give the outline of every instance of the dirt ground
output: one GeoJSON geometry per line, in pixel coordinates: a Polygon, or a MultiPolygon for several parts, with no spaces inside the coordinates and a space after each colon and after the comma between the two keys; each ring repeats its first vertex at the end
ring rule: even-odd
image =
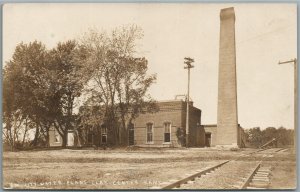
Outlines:
{"type": "Polygon", "coordinates": [[[130,149],[126,149],[96,150],[91,149],[83,150],[74,150],[70,149],[8,152],[3,152],[3,182],[4,188],[27,189],[148,189],[162,184],[173,179],[179,179],[192,172],[212,166],[227,160],[238,158],[245,162],[263,160],[264,164],[269,164],[274,168],[272,174],[270,187],[273,189],[291,189],[296,187],[296,165],[295,156],[289,151],[279,152],[274,155],[266,155],[262,153],[249,156],[242,156],[254,151],[254,149],[244,149],[237,151],[233,151],[208,148],[170,149],[152,149],[138,148],[130,149]]]}

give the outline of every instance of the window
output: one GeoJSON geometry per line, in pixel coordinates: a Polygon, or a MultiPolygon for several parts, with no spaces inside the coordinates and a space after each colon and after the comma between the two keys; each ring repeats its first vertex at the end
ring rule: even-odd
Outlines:
{"type": "Polygon", "coordinates": [[[147,123],[146,127],[147,131],[147,143],[153,142],[153,123],[147,123]]]}
{"type": "Polygon", "coordinates": [[[107,128],[103,126],[101,128],[101,142],[105,144],[107,143],[107,128]]]}
{"type": "Polygon", "coordinates": [[[165,123],[164,124],[164,142],[170,142],[171,138],[171,123],[167,122],[165,123]]]}

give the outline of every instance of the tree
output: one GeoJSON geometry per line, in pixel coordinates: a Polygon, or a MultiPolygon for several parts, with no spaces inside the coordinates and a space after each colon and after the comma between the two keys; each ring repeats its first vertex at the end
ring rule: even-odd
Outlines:
{"type": "Polygon", "coordinates": [[[81,50],[87,55],[82,61],[87,67],[86,71],[91,78],[88,92],[90,93],[89,97],[89,101],[94,101],[93,105],[100,106],[104,112],[103,121],[105,125],[111,133],[116,138],[116,144],[127,145],[127,137],[128,127],[131,123],[133,119],[143,112],[155,109],[154,101],[147,93],[148,89],[156,81],[156,75],[147,75],[148,63],[146,58],[133,56],[136,52],[136,41],[140,39],[143,35],[141,29],[134,25],[118,28],[113,30],[110,36],[103,32],[91,31],[84,36],[82,41],[81,50]]]}
{"type": "Polygon", "coordinates": [[[62,138],[63,143],[61,144],[64,148],[67,144],[67,138],[68,130],[74,130],[75,118],[73,111],[75,106],[75,99],[81,95],[86,79],[83,74],[82,71],[84,63],[80,62],[82,56],[77,48],[77,45],[75,41],[68,41],[64,43],[58,43],[57,47],[53,49],[49,52],[50,60],[49,64],[51,68],[50,68],[47,79],[48,77],[50,80],[50,88],[48,93],[49,98],[48,118],[50,118],[54,124],[55,128],[58,132],[62,138]]]}
{"type": "Polygon", "coordinates": [[[81,107],[80,106],[78,117],[78,124],[77,122],[78,127],[77,128],[79,137],[79,141],[82,143],[87,143],[87,134],[91,132],[95,133],[98,135],[100,135],[101,124],[102,125],[104,121],[103,107],[102,109],[101,106],[94,106],[96,105],[90,106],[86,104],[88,103],[85,103],[85,105],[81,107]]]}
{"type": "Polygon", "coordinates": [[[293,144],[293,130],[290,130],[283,127],[276,128],[274,127],[267,127],[266,129],[262,130],[261,131],[259,127],[255,127],[244,131],[246,132],[248,142],[249,142],[251,146],[258,147],[259,147],[264,144],[265,144],[270,141],[274,138],[276,139],[276,145],[279,147],[285,147],[293,144]]]}
{"type": "Polygon", "coordinates": [[[32,143],[35,147],[42,138],[48,146],[49,142],[49,129],[53,124],[63,139],[63,146],[67,145],[67,134],[69,129],[73,129],[74,119],[73,111],[75,98],[79,97],[86,79],[81,72],[82,64],[79,62],[82,55],[78,53],[77,45],[75,41],[68,41],[64,43],[58,43],[57,47],[49,51],[45,47],[42,43],[35,41],[28,44],[21,43],[17,46],[12,59],[7,64],[4,71],[4,119],[7,132],[10,135],[14,115],[17,115],[21,126],[21,120],[26,120],[35,124],[35,138],[32,143]]]}
{"type": "MultiPolygon", "coordinates": [[[[4,82],[3,85],[3,111],[5,128],[12,137],[11,131],[13,128],[16,132],[18,129],[17,124],[22,125],[22,121],[26,120],[27,123],[35,123],[35,138],[32,145],[36,145],[40,136],[39,132],[42,125],[40,123],[42,118],[43,98],[43,92],[48,80],[43,78],[43,72],[47,66],[46,61],[47,52],[44,45],[39,42],[35,41],[28,44],[20,43],[16,48],[12,58],[5,67],[3,77],[4,82]],[[15,124],[12,124],[13,120],[15,124]]],[[[11,147],[14,147],[13,143],[11,147]]]]}
{"type": "Polygon", "coordinates": [[[248,136],[247,135],[248,139],[248,143],[249,142],[251,146],[258,147],[263,144],[262,141],[262,137],[263,139],[262,134],[260,128],[261,127],[255,127],[245,131],[248,136]]]}

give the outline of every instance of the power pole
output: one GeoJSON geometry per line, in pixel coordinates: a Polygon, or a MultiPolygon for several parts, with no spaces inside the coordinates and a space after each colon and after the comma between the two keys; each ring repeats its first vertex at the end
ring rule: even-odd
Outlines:
{"type": "Polygon", "coordinates": [[[188,86],[187,95],[187,99],[186,103],[187,101],[186,122],[186,147],[189,147],[189,97],[190,81],[190,69],[194,67],[191,63],[195,62],[194,61],[194,59],[187,57],[185,57],[184,60],[185,60],[184,63],[185,64],[187,65],[183,68],[186,69],[188,69],[188,86]]]}
{"type": "Polygon", "coordinates": [[[297,87],[298,78],[297,73],[298,75],[297,59],[295,58],[293,59],[292,59],[288,61],[280,62],[280,60],[278,64],[282,64],[293,63],[294,65],[294,152],[296,152],[297,136],[297,108],[298,110],[297,100],[298,96],[297,87]]]}

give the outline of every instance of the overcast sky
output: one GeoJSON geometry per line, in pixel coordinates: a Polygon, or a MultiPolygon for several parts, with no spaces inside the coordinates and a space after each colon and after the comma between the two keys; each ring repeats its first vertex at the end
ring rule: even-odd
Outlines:
{"type": "Polygon", "coordinates": [[[183,69],[183,57],[191,57],[195,59],[195,67],[191,71],[191,89],[190,94],[195,106],[202,110],[202,124],[213,124],[217,122],[217,98],[219,39],[220,24],[219,17],[220,9],[228,7],[234,7],[236,16],[236,47],[238,98],[238,120],[242,127],[248,128],[256,126],[263,128],[269,126],[293,128],[294,111],[293,82],[293,64],[278,65],[278,61],[289,60],[297,56],[297,9],[296,4],[224,4],[184,3],[172,4],[168,3],[158,4],[148,4],[144,3],[138,4],[108,4],[5,4],[3,12],[3,62],[10,60],[17,44],[22,41],[26,43],[36,40],[41,41],[49,48],[53,48],[59,41],[65,41],[73,38],[77,39],[90,28],[103,29],[109,31],[113,28],[128,24],[137,24],[144,30],[144,37],[139,43],[139,53],[147,58],[149,62],[149,73],[157,73],[157,83],[151,87],[150,94],[157,100],[171,100],[178,94],[186,94],[187,88],[187,71],[183,69]]]}

